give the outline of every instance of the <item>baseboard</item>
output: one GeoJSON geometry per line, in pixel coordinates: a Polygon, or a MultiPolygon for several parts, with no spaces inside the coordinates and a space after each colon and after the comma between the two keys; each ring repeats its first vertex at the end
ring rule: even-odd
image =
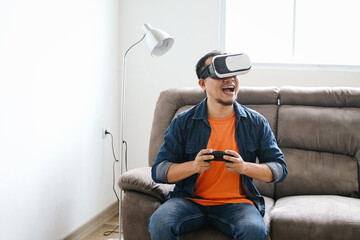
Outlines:
{"type": "Polygon", "coordinates": [[[63,239],[64,240],[83,240],[95,231],[105,223],[111,219],[118,214],[118,202],[115,202],[103,211],[90,220],[86,223],[73,232],[63,239]]]}

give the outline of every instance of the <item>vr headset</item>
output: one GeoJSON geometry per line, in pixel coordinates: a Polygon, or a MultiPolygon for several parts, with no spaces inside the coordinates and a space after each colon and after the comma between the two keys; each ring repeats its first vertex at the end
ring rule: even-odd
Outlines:
{"type": "Polygon", "coordinates": [[[251,63],[250,59],[246,54],[240,53],[241,54],[218,55],[213,57],[210,65],[208,66],[200,73],[199,78],[205,79],[210,76],[211,78],[218,79],[226,78],[235,76],[247,73],[251,68],[251,63]]]}

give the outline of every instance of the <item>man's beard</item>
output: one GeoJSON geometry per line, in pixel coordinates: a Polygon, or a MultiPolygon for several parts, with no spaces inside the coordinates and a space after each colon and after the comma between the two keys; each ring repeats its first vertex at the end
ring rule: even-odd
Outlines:
{"type": "Polygon", "coordinates": [[[230,106],[234,104],[234,100],[226,102],[221,99],[216,99],[216,101],[220,104],[224,106],[230,106]]]}

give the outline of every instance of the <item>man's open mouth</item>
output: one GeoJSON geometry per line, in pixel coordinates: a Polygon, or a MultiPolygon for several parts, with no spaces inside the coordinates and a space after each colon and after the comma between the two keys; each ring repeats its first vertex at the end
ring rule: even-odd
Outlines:
{"type": "Polygon", "coordinates": [[[235,91],[235,87],[233,86],[227,86],[223,88],[222,87],[222,91],[226,94],[231,94],[235,91]]]}

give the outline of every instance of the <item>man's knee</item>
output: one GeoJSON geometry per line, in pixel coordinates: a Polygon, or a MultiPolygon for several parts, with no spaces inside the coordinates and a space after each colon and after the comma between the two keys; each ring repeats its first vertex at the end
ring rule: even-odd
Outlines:
{"type": "Polygon", "coordinates": [[[266,225],[262,222],[257,221],[255,222],[250,222],[242,223],[240,228],[238,228],[238,230],[237,235],[235,239],[257,240],[265,240],[267,234],[267,230],[266,225]]]}
{"type": "Polygon", "coordinates": [[[170,215],[165,212],[167,211],[162,211],[162,209],[159,209],[153,213],[149,220],[149,224],[148,228],[151,235],[160,236],[165,232],[170,233],[168,232],[173,232],[173,222],[170,215]]]}
{"type": "Polygon", "coordinates": [[[179,223],[183,216],[187,212],[182,211],[182,205],[183,199],[170,199],[159,207],[152,215],[149,220],[149,224],[148,228],[152,239],[159,239],[160,236],[162,237],[160,239],[174,239],[174,237],[178,235],[177,228],[179,223]]]}

